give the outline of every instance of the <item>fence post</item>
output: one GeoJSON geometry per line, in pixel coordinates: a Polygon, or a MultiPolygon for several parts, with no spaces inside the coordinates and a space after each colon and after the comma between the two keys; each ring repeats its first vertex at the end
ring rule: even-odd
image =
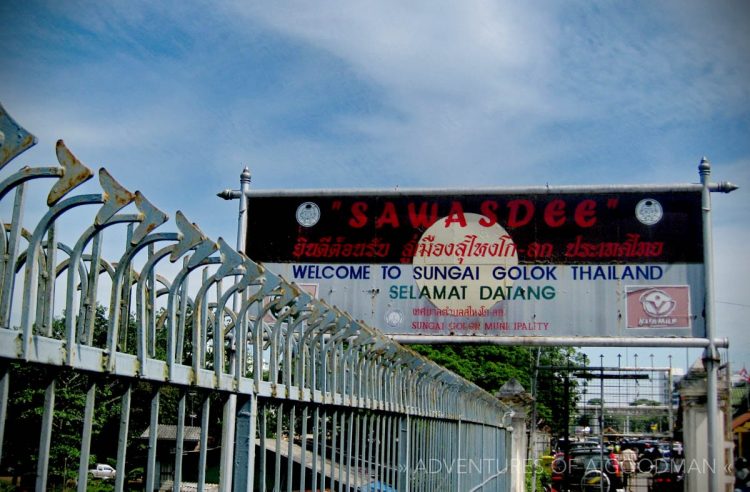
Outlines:
{"type": "Polygon", "coordinates": [[[399,420],[398,458],[398,485],[397,490],[405,492],[410,492],[410,475],[409,470],[410,462],[409,458],[411,450],[410,419],[409,414],[404,414],[399,420]]]}
{"type": "Polygon", "coordinates": [[[236,424],[236,434],[234,460],[234,484],[232,490],[241,491],[253,491],[254,469],[255,431],[255,425],[257,413],[257,405],[255,396],[252,395],[242,401],[237,417],[236,424]]]}

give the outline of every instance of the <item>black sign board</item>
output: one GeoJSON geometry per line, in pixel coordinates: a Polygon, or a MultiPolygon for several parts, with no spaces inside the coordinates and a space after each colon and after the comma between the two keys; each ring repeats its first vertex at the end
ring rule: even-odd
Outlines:
{"type": "Polygon", "coordinates": [[[420,240],[427,229],[438,221],[443,221],[454,229],[460,229],[469,214],[480,214],[479,225],[489,227],[499,224],[512,238],[520,264],[545,264],[703,263],[700,191],[677,191],[560,192],[524,194],[514,192],[445,194],[439,196],[427,193],[353,194],[250,196],[247,235],[247,254],[257,261],[281,263],[340,263],[395,264],[412,263],[414,256],[434,254],[437,248],[455,258],[493,254],[489,248],[502,248],[502,240],[490,245],[473,239],[471,234],[458,237],[454,243],[431,244],[420,240]]]}

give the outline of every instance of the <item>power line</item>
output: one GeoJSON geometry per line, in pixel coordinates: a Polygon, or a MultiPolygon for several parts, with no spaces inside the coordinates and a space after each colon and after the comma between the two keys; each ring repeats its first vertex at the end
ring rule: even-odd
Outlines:
{"type": "Polygon", "coordinates": [[[718,304],[724,304],[737,306],[744,307],[750,307],[750,305],[746,304],[732,302],[722,301],[714,301],[718,304]]]}

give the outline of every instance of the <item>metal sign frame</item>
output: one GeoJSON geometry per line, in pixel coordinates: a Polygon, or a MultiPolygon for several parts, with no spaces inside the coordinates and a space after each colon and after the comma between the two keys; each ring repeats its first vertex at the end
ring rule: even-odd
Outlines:
{"type": "MultiPolygon", "coordinates": [[[[490,188],[473,190],[427,189],[375,190],[246,190],[248,216],[245,236],[252,234],[255,240],[247,243],[246,252],[276,272],[301,284],[307,280],[325,293],[328,301],[343,307],[373,326],[380,326],[390,337],[403,343],[473,343],[590,346],[707,347],[709,338],[701,311],[705,297],[705,241],[703,184],[669,184],[665,185],[633,185],[490,188]],[[607,308],[597,308],[587,319],[571,318],[553,334],[504,331],[498,336],[485,329],[450,330],[447,323],[437,323],[440,331],[409,332],[402,324],[400,328],[389,328],[392,310],[398,320],[433,320],[428,316],[421,318],[402,313],[420,305],[432,307],[429,291],[425,302],[415,279],[429,268],[406,264],[418,255],[415,238],[439,218],[457,221],[479,209],[490,212],[479,221],[502,223],[519,242],[512,245],[518,252],[517,269],[553,269],[559,266],[575,270],[597,268],[604,281],[591,280],[581,289],[568,272],[558,283],[569,299],[583,303],[604,285],[613,292],[607,295],[607,308]],[[647,287],[663,289],[683,289],[688,292],[687,305],[692,305],[686,329],[660,329],[626,330],[626,290],[647,287]],[[666,251],[656,257],[641,256],[624,265],[621,256],[586,263],[587,259],[564,257],[560,251],[581,239],[580,231],[594,230],[595,239],[605,233],[612,220],[620,238],[640,234],[666,251]],[[636,280],[629,284],[617,278],[617,272],[630,268],[668,270],[671,277],[660,282],[636,280]],[[650,228],[649,217],[637,217],[636,201],[654,202],[664,219],[655,233],[650,228]],[[535,247],[546,244],[552,252],[549,231],[562,236],[553,239],[555,255],[536,259],[529,252],[535,247]],[[386,279],[396,268],[404,286],[386,279]],[[658,200],[643,200],[653,196],[671,206],[663,213],[658,200]],[[525,201],[535,218],[518,211],[525,201]],[[402,250],[416,256],[400,258],[402,250]],[[528,228],[508,226],[513,221],[528,228]],[[372,197],[382,198],[373,207],[372,197]],[[359,291],[370,292],[369,298],[359,291]]],[[[500,304],[516,311],[501,310],[510,319],[547,319],[556,314],[557,304],[529,301],[521,309],[518,302],[504,302],[501,290],[500,304]]],[[[495,310],[447,309],[437,305],[435,320],[464,321],[456,325],[475,326],[491,318],[495,310]],[[466,316],[452,313],[472,312],[466,316]]],[[[729,192],[736,188],[729,183],[707,183],[708,191],[729,192]]],[[[470,284],[475,270],[464,268],[470,284]]],[[[715,340],[715,346],[727,346],[727,340],[715,340]]],[[[441,293],[451,292],[442,284],[441,293]]],[[[463,256],[451,268],[463,263],[463,256]]]]}
{"type": "MultiPolygon", "coordinates": [[[[700,184],[680,184],[649,186],[636,185],[628,186],[538,188],[524,189],[529,192],[582,191],[590,190],[603,191],[662,191],[687,190],[701,193],[703,263],[705,271],[704,280],[705,337],[686,338],[656,337],[639,338],[631,337],[501,337],[486,336],[472,337],[389,335],[393,339],[405,344],[416,343],[424,344],[457,343],[484,343],[508,345],[605,346],[620,347],[638,346],[655,347],[705,347],[703,359],[707,374],[707,391],[709,396],[707,405],[708,435],[708,459],[714,464],[723,465],[722,446],[720,440],[718,406],[718,368],[720,361],[717,348],[728,347],[728,339],[716,339],[713,288],[714,280],[711,205],[711,192],[730,193],[739,187],[729,182],[711,182],[711,164],[704,156],[699,165],[700,184]]],[[[244,189],[239,197],[244,204],[252,196],[319,195],[341,194],[341,191],[320,191],[316,190],[294,191],[248,191],[244,189]]],[[[709,492],[720,491],[720,475],[714,472],[709,479],[709,492]]],[[[448,193],[455,193],[455,190],[430,190],[436,196],[448,193]]],[[[240,219],[247,213],[247,206],[240,205],[240,219]]],[[[395,195],[407,192],[403,190],[392,190],[386,192],[395,195]]],[[[355,195],[362,190],[349,190],[344,192],[355,195]]],[[[300,225],[304,227],[304,220],[316,219],[300,219],[300,225]]],[[[234,193],[229,189],[223,194],[234,193]]],[[[524,193],[523,189],[518,189],[517,193],[524,193]]]]}

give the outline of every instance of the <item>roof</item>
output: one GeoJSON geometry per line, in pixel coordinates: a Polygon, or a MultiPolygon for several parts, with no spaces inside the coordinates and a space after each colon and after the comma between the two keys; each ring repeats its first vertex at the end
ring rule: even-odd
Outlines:
{"type": "Polygon", "coordinates": [[[745,413],[737,417],[732,420],[732,431],[736,433],[741,432],[750,432],[750,412],[745,412],[745,413]]]}
{"type": "MultiPolygon", "coordinates": [[[[177,426],[175,425],[160,424],[157,428],[157,440],[176,440],[177,436],[177,426]]],[[[184,426],[184,436],[183,441],[200,441],[200,434],[201,428],[197,426],[184,426]]],[[[141,434],[140,438],[147,439],[150,437],[150,426],[141,434]]]]}

